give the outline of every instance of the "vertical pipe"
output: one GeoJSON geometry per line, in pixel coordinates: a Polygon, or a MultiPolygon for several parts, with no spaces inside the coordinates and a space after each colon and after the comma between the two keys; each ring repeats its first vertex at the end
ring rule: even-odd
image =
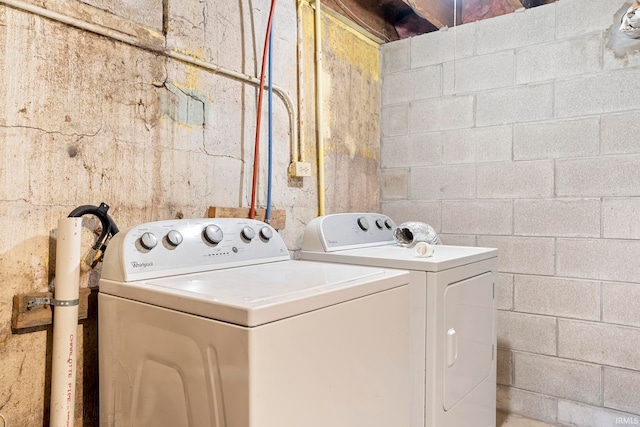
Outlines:
{"type": "Polygon", "coordinates": [[[273,28],[269,37],[268,64],[268,160],[267,183],[267,203],[265,217],[265,222],[270,224],[271,220],[272,189],[273,161],[273,93],[272,86],[273,64],[272,47],[273,49],[273,28]]]}
{"type": "Polygon", "coordinates": [[[74,421],[77,342],[79,285],[81,256],[81,232],[82,218],[61,218],[58,223],[58,231],[56,251],[56,266],[55,277],[52,364],[50,427],[73,427],[74,421]]]}
{"type": "Polygon", "coordinates": [[[323,132],[324,128],[323,113],[323,100],[322,57],[322,42],[321,19],[321,0],[314,0],[315,12],[314,16],[315,20],[315,57],[316,61],[315,65],[316,101],[316,132],[317,154],[318,176],[318,212],[321,217],[325,214],[325,198],[324,165],[324,149],[323,132]]]}
{"type": "Polygon", "coordinates": [[[299,152],[292,152],[292,161],[296,161],[305,162],[304,142],[303,144],[304,136],[305,100],[305,92],[304,88],[306,77],[304,67],[304,44],[303,15],[302,10],[303,0],[298,0],[297,7],[297,49],[298,71],[298,115],[299,119],[297,140],[299,145],[299,152]]]}
{"type": "Polygon", "coordinates": [[[265,68],[267,64],[267,59],[270,34],[272,26],[272,22],[276,4],[276,0],[272,0],[268,19],[261,65],[260,82],[259,87],[257,111],[256,126],[256,135],[254,148],[253,169],[251,199],[249,215],[250,220],[255,218],[257,198],[259,165],[259,156],[260,134],[261,125],[263,96],[265,81],[265,68]]]}

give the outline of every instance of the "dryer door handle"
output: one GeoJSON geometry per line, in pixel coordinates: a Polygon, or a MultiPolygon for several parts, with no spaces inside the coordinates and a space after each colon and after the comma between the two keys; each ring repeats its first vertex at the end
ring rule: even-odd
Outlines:
{"type": "Polygon", "coordinates": [[[454,328],[450,328],[446,334],[446,363],[448,368],[452,367],[455,363],[457,359],[458,355],[458,336],[456,331],[454,328]]]}

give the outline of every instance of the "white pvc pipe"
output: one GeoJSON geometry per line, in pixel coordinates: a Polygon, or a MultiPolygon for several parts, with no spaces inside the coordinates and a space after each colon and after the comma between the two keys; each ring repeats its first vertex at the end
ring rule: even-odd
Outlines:
{"type": "Polygon", "coordinates": [[[76,368],[78,338],[78,307],[81,257],[81,234],[82,218],[75,217],[59,219],[58,226],[56,253],[55,286],[54,297],[55,304],[64,304],[54,306],[51,393],[50,427],[72,427],[74,423],[76,368]]]}
{"type": "MultiPolygon", "coordinates": [[[[259,86],[260,82],[258,78],[221,67],[166,48],[145,44],[135,37],[103,26],[68,16],[18,0],[0,0],[1,4],[59,22],[115,40],[136,47],[205,69],[213,73],[254,85],[259,86]]],[[[289,115],[291,154],[291,162],[297,161],[298,153],[298,120],[295,105],[283,88],[273,85],[273,92],[277,94],[285,104],[289,115]]]]}

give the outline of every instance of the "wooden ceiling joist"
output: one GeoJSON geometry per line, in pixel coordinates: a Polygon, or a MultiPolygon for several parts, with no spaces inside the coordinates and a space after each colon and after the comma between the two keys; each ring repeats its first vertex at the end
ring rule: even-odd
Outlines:
{"type": "Polygon", "coordinates": [[[452,27],[454,22],[453,15],[453,0],[402,0],[407,4],[420,16],[430,22],[438,28],[446,27],[452,27]]]}
{"type": "Polygon", "coordinates": [[[521,8],[524,7],[521,1],[519,0],[508,0],[508,1],[515,10],[516,8],[516,10],[521,8]]]}

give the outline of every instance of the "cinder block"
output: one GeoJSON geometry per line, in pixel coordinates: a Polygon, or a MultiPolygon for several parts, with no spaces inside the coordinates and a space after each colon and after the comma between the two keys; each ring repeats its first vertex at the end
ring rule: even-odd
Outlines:
{"type": "Polygon", "coordinates": [[[497,385],[497,409],[507,412],[520,414],[525,416],[552,423],[556,423],[558,399],[540,394],[526,391],[515,388],[497,385]]]}
{"type": "Polygon", "coordinates": [[[640,269],[640,241],[634,240],[581,239],[557,239],[556,250],[557,276],[628,282],[637,282],[640,269]]]}
{"type": "Polygon", "coordinates": [[[626,111],[640,108],[640,97],[629,96],[629,84],[638,78],[638,69],[611,71],[604,74],[556,82],[555,105],[557,118],[585,116],[595,114],[603,114],[620,111],[626,111]]]}
{"type": "Polygon", "coordinates": [[[557,37],[562,38],[582,34],[605,30],[613,24],[620,25],[620,15],[614,16],[621,6],[621,2],[597,0],[562,0],[557,3],[557,37]]]}
{"type": "Polygon", "coordinates": [[[439,64],[444,62],[453,60],[455,58],[459,59],[471,56],[475,54],[476,37],[476,23],[470,23],[455,27],[455,29],[449,29],[428,33],[411,38],[411,64],[412,68],[417,68],[430,65],[439,64]]]}
{"type": "Polygon", "coordinates": [[[393,73],[410,69],[410,39],[403,39],[398,41],[382,44],[381,47],[382,75],[386,76],[393,73]]]}
{"type": "Polygon", "coordinates": [[[478,236],[478,246],[483,247],[493,247],[498,248],[499,268],[499,272],[504,272],[520,274],[529,274],[550,275],[554,275],[554,238],[548,238],[517,237],[499,236],[478,236]]]}
{"type": "Polygon", "coordinates": [[[450,166],[438,166],[417,168],[413,168],[411,173],[410,190],[410,198],[416,200],[466,199],[475,198],[476,177],[475,165],[452,165],[450,166]]]}
{"type": "Polygon", "coordinates": [[[398,225],[404,222],[411,221],[420,221],[425,222],[432,226],[437,231],[441,229],[440,212],[440,202],[412,201],[394,201],[392,202],[381,202],[381,212],[395,221],[398,225]]]}
{"type": "Polygon", "coordinates": [[[381,142],[380,153],[380,158],[381,168],[407,167],[410,166],[411,159],[409,141],[409,135],[400,135],[402,136],[388,137],[383,137],[381,142]]]}
{"type": "Polygon", "coordinates": [[[497,309],[502,310],[512,310],[513,308],[514,275],[510,274],[500,273],[499,272],[496,284],[496,291],[495,304],[497,309]]]}
{"type": "Polygon", "coordinates": [[[474,163],[508,161],[512,159],[512,125],[478,128],[464,129],[442,132],[442,164],[467,163],[474,163]]]}
{"type": "Polygon", "coordinates": [[[497,316],[498,346],[505,349],[533,352],[540,354],[556,355],[556,319],[552,317],[532,315],[499,310],[497,316]]]}
{"type": "Polygon", "coordinates": [[[604,406],[610,408],[628,412],[636,414],[640,414],[640,372],[636,371],[627,370],[604,367],[603,374],[604,406]]]}
{"type": "Polygon", "coordinates": [[[381,194],[382,200],[407,199],[408,195],[408,183],[409,169],[389,169],[387,170],[383,170],[381,176],[381,194]]]}
{"type": "Polygon", "coordinates": [[[472,235],[459,235],[455,234],[439,233],[439,236],[443,244],[453,246],[469,246],[473,247],[477,246],[476,241],[476,236],[472,235]]]}
{"type": "Polygon", "coordinates": [[[593,322],[558,319],[558,356],[566,358],[617,367],[640,370],[640,358],[638,350],[638,342],[640,342],[640,328],[635,328],[611,325],[593,322]]]}
{"type": "Polygon", "coordinates": [[[520,86],[488,92],[477,93],[476,120],[476,126],[486,126],[546,120],[553,118],[553,84],[541,84],[529,86],[520,86]]]}
{"type": "Polygon", "coordinates": [[[607,154],[640,153],[640,139],[637,135],[637,131],[634,125],[636,123],[640,123],[640,112],[612,115],[602,117],[601,123],[602,153],[607,154]]]}
{"type": "Polygon", "coordinates": [[[382,137],[403,135],[407,134],[409,129],[409,104],[404,104],[400,105],[395,105],[382,108],[381,127],[382,137]]]}
{"type": "Polygon", "coordinates": [[[497,349],[497,384],[506,385],[511,385],[513,377],[512,372],[513,367],[512,360],[512,353],[510,350],[502,349],[497,349]]]}
{"type": "Polygon", "coordinates": [[[514,279],[514,311],[523,312],[589,320],[599,320],[601,303],[600,290],[600,282],[579,280],[561,279],[552,277],[532,276],[524,276],[516,275],[514,279]]]}
{"type": "Polygon", "coordinates": [[[443,94],[446,95],[472,92],[505,87],[513,85],[515,77],[514,64],[514,51],[510,50],[508,51],[472,57],[444,63],[442,67],[443,94]]]}
{"type": "Polygon", "coordinates": [[[587,196],[636,196],[640,194],[640,155],[614,156],[582,159],[558,160],[556,164],[556,193],[558,197],[587,196]]]}
{"type": "Polygon", "coordinates": [[[421,101],[416,101],[411,103],[410,116],[410,129],[411,133],[415,133],[444,130],[464,128],[473,126],[473,115],[474,101],[473,96],[458,96],[456,97],[447,97],[421,101]]]}
{"type": "Polygon", "coordinates": [[[522,389],[591,404],[600,404],[601,367],[597,365],[571,361],[545,356],[514,352],[514,387],[522,389]]]}
{"type": "Polygon", "coordinates": [[[441,77],[441,66],[432,66],[391,74],[383,78],[382,87],[382,98],[383,106],[394,104],[404,103],[416,100],[432,98],[440,96],[442,92],[441,77]]]}
{"type": "Polygon", "coordinates": [[[590,156],[599,155],[599,121],[596,117],[587,119],[516,125],[514,126],[513,147],[514,160],[544,159],[551,158],[590,156]]]}
{"type": "Polygon", "coordinates": [[[601,407],[596,407],[569,401],[558,400],[558,418],[557,422],[563,425],[586,427],[600,427],[622,425],[632,425],[637,424],[638,417],[631,414],[619,412],[601,407]]]}
{"type": "Polygon", "coordinates": [[[633,239],[640,239],[640,205],[640,199],[634,198],[627,198],[623,199],[603,199],[603,205],[602,218],[603,224],[603,237],[608,238],[633,239]]]}
{"type": "Polygon", "coordinates": [[[477,165],[477,192],[478,198],[534,198],[553,197],[554,175],[554,165],[552,160],[543,160],[539,161],[503,162],[477,165]]]}
{"type": "Polygon", "coordinates": [[[445,201],[442,205],[442,231],[448,233],[475,234],[509,235],[512,234],[512,201],[445,201]]]}
{"type": "Polygon", "coordinates": [[[569,237],[600,237],[600,214],[601,204],[600,199],[553,199],[549,200],[514,200],[514,213],[515,235],[569,237]]]}
{"type": "Polygon", "coordinates": [[[524,84],[549,80],[582,74],[592,73],[601,70],[602,33],[598,33],[584,37],[538,45],[516,50],[516,83],[524,84]]]}
{"type": "Polygon", "coordinates": [[[555,35],[555,3],[514,13],[507,14],[478,22],[478,42],[477,53],[481,54],[544,43],[554,39],[555,35]]]}
{"type": "Polygon", "coordinates": [[[383,138],[381,149],[381,160],[383,168],[396,167],[422,166],[440,164],[442,155],[441,142],[442,138],[440,132],[432,132],[428,133],[414,134],[394,137],[383,138]]]}
{"type": "Polygon", "coordinates": [[[636,304],[640,299],[640,284],[636,283],[620,283],[606,282],[602,284],[603,288],[603,307],[602,320],[607,323],[612,323],[631,326],[640,327],[640,304],[636,304]]]}

